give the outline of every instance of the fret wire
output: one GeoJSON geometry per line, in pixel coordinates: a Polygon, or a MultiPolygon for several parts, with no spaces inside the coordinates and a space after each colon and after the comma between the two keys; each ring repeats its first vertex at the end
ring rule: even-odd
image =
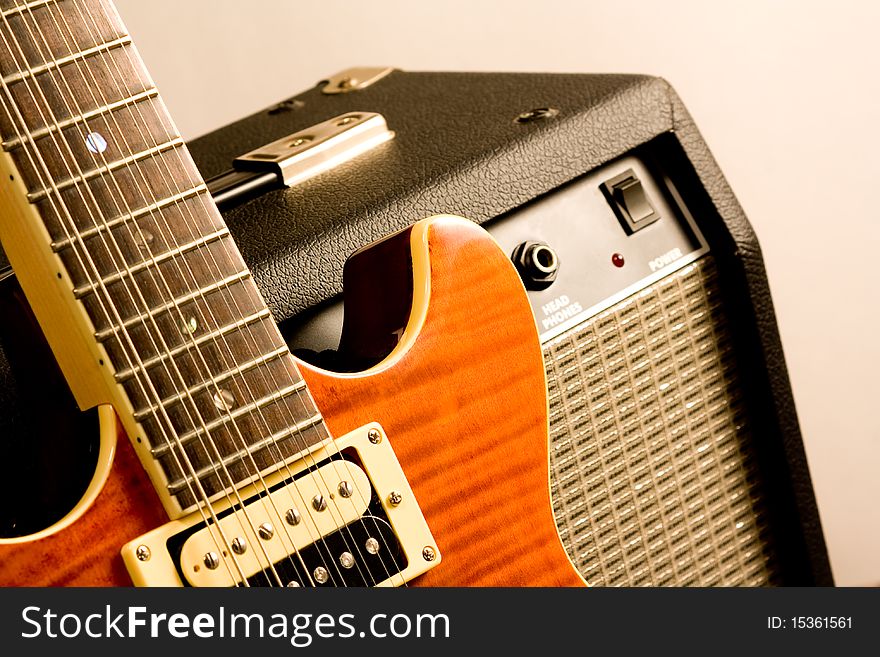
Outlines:
{"type": "MultiPolygon", "coordinates": [[[[138,65],[126,57],[127,53],[133,46],[125,48],[115,49],[106,54],[106,58],[118,61],[120,65],[119,92],[109,93],[100,101],[90,92],[92,85],[90,71],[94,72],[101,77],[101,84],[107,85],[107,75],[102,62],[103,55],[53,71],[46,75],[38,76],[32,80],[15,84],[10,89],[11,93],[22,106],[29,135],[44,130],[54,122],[63,123],[73,116],[82,116],[106,106],[144,92],[156,85],[133,68],[138,65]],[[28,91],[29,86],[46,92],[48,106],[54,111],[55,121],[39,122],[40,115],[28,91]],[[58,87],[52,81],[63,75],[71,91],[62,95],[58,87]]],[[[27,135],[22,135],[22,140],[27,140],[27,135]]],[[[40,140],[47,136],[41,133],[40,140]]],[[[8,69],[4,68],[2,73],[7,73],[8,69]]],[[[155,98],[161,96],[157,92],[155,98]]]]}
{"type": "MultiPolygon", "coordinates": [[[[30,27],[26,25],[26,26],[30,34],[30,27]]],[[[37,28],[39,31],[39,23],[36,23],[37,28]]],[[[50,114],[52,114],[51,108],[49,108],[50,114]]],[[[50,70],[50,75],[54,75],[51,72],[50,70]]],[[[79,166],[75,164],[75,166],[76,166],[78,167],[79,166]]],[[[45,42],[45,38],[44,36],[44,40],[45,42]]],[[[66,141],[64,140],[62,139],[62,141],[66,141]]],[[[31,35],[32,37],[32,32],[31,35]]],[[[69,145],[68,148],[69,150],[69,145]]],[[[49,68],[51,68],[50,66],[49,68]]],[[[33,77],[32,75],[31,77],[33,77]]],[[[53,117],[54,119],[54,116],[53,117]]]]}
{"type": "MultiPolygon", "coordinates": [[[[203,427],[191,430],[179,436],[179,442],[184,446],[198,437],[214,430],[225,426],[234,420],[258,410],[268,405],[282,400],[306,388],[306,382],[302,379],[294,383],[244,405],[236,407],[228,411],[227,415],[207,422],[203,427]]],[[[173,448],[166,445],[160,445],[151,449],[151,452],[156,459],[165,455],[173,448]]]]}
{"type": "MultiPolygon", "coordinates": [[[[235,486],[235,481],[225,467],[223,471],[228,481],[234,495],[237,499],[239,504],[243,504],[237,488],[235,486]]],[[[281,582],[273,563],[271,559],[266,551],[265,546],[261,546],[261,548],[266,560],[267,568],[271,570],[280,585],[281,582]]],[[[184,386],[186,385],[186,381],[184,375],[177,366],[176,362],[172,359],[170,362],[176,373],[176,375],[184,386]]],[[[169,295],[174,296],[161,270],[155,270],[162,282],[169,295]]],[[[194,400],[190,399],[190,400],[193,405],[192,410],[199,421],[205,427],[205,423],[198,408],[195,404],[194,400]]],[[[157,337],[162,344],[164,349],[167,351],[168,347],[162,335],[154,321],[154,327],[156,330],[155,337],[157,337]]],[[[213,449],[219,455],[219,451],[215,443],[208,432],[206,430],[206,436],[213,449]]],[[[134,285],[134,290],[143,303],[149,307],[138,287],[134,285]]],[[[111,232],[107,234],[113,242],[120,256],[122,255],[117,243],[111,232]]],[[[139,169],[137,162],[140,157],[134,156],[132,159],[136,169],[139,169]]],[[[252,529],[255,529],[252,522],[248,516],[247,512],[245,510],[244,515],[252,526],[252,529]]],[[[110,171],[112,166],[107,164],[106,159],[102,157],[105,167],[110,171]]],[[[223,480],[215,464],[215,470],[217,473],[218,479],[222,482],[223,480]]],[[[227,486],[226,491],[227,500],[229,498],[229,489],[227,486]]],[[[131,212],[131,208],[126,207],[126,212],[131,212]]],[[[128,290],[127,284],[123,281],[124,287],[128,290]]],[[[149,270],[151,278],[153,278],[152,273],[153,270],[149,270]]],[[[85,175],[81,173],[80,177],[85,179],[85,175]]],[[[192,416],[187,408],[187,413],[191,418],[192,416]]],[[[120,136],[124,139],[124,134],[120,132],[120,136]]],[[[124,204],[127,206],[127,201],[122,199],[124,204]]],[[[238,520],[241,525],[241,518],[239,515],[238,520]]],[[[129,233],[131,233],[130,226],[129,228],[129,233]]],[[[137,185],[139,189],[139,191],[141,186],[137,185]]],[[[202,447],[204,448],[204,443],[202,443],[202,447]]],[[[117,130],[119,127],[117,122],[117,124],[117,130]]],[[[126,148],[128,146],[126,140],[126,148]]],[[[66,24],[66,17],[65,19],[64,18],[66,24]]],[[[104,102],[106,103],[106,98],[104,102]]]]}
{"type": "Polygon", "coordinates": [[[2,83],[7,86],[26,80],[76,62],[94,55],[98,55],[116,48],[126,47],[132,43],[131,36],[125,36],[111,41],[96,45],[90,48],[73,53],[67,56],[48,61],[41,65],[34,67],[30,67],[25,71],[19,71],[2,78],[2,83]]]}
{"type": "MultiPolygon", "coordinates": [[[[289,467],[288,470],[289,472],[289,467]]],[[[335,560],[334,563],[335,565],[335,560]]],[[[323,476],[323,475],[322,474],[322,476],[323,476]]],[[[338,569],[337,568],[337,570],[338,570],[338,569]]]]}
{"type": "Polygon", "coordinates": [[[271,317],[271,313],[268,308],[264,309],[236,321],[225,326],[221,329],[199,337],[195,343],[185,343],[172,349],[166,353],[144,360],[144,368],[129,368],[116,373],[115,378],[117,382],[122,383],[132,378],[141,370],[145,371],[161,363],[164,359],[175,357],[191,350],[211,340],[215,337],[226,335],[234,331],[257,323],[271,317]]]}
{"type": "Polygon", "coordinates": [[[115,111],[158,96],[158,90],[154,87],[143,91],[107,105],[98,107],[80,115],[76,115],[52,125],[43,127],[33,131],[28,135],[3,142],[2,149],[8,152],[20,147],[29,142],[35,142],[53,133],[58,132],[95,118],[99,118],[115,111]]]}
{"type": "MultiPolygon", "coordinates": [[[[217,418],[217,412],[226,413],[225,404],[235,408],[285,385],[301,379],[289,376],[292,363],[288,357],[270,359],[259,367],[249,371],[246,367],[246,328],[223,335],[240,357],[234,362],[223,360],[212,338],[197,347],[205,356],[210,365],[210,376],[194,377],[188,381],[186,392],[180,385],[168,380],[161,368],[151,369],[148,373],[154,380],[163,399],[178,396],[192,390],[192,396],[204,411],[206,420],[217,418]],[[217,387],[224,389],[234,396],[217,397],[214,380],[217,387]],[[268,374],[268,385],[263,385],[262,372],[268,374]],[[218,406],[218,399],[227,399],[223,406],[218,406]],[[250,389],[251,395],[242,394],[245,389],[250,389]]],[[[271,319],[252,325],[259,336],[266,339],[262,344],[262,352],[255,359],[259,359],[266,353],[285,346],[281,340],[272,344],[269,331],[271,319]]],[[[180,417],[181,406],[173,404],[167,407],[175,421],[175,427],[178,432],[185,432],[191,429],[185,417],[180,417]]],[[[199,355],[192,348],[174,357],[182,369],[192,366],[199,355]]],[[[132,403],[134,409],[146,409],[157,404],[152,400],[144,399],[134,391],[132,403]]],[[[256,433],[262,432],[262,428],[250,427],[246,420],[242,424],[242,430],[249,439],[257,439],[256,433]]],[[[280,419],[273,410],[267,413],[271,428],[280,419]]],[[[181,347],[188,342],[176,342],[171,349],[181,347]]],[[[172,337],[176,327],[172,323],[169,327],[172,337]]],[[[225,447],[232,449],[231,445],[224,443],[225,447]]]]}
{"type": "MultiPolygon", "coordinates": [[[[144,311],[147,315],[154,316],[170,311],[188,302],[212,292],[223,289],[250,278],[252,274],[248,269],[242,271],[173,299],[163,304],[144,311]]],[[[124,320],[120,326],[113,326],[95,332],[95,336],[98,341],[103,341],[116,334],[120,330],[126,330],[142,321],[141,315],[124,320]]]]}
{"type": "MultiPolygon", "coordinates": [[[[230,369],[214,378],[217,383],[221,383],[232,378],[239,373],[245,373],[287,354],[289,349],[285,346],[269,352],[240,365],[240,369],[230,369]]],[[[140,421],[155,414],[160,406],[167,408],[172,405],[181,402],[184,398],[184,393],[179,393],[166,397],[158,404],[154,404],[147,408],[136,410],[134,414],[135,420],[140,421]]],[[[212,384],[208,381],[204,381],[189,389],[191,393],[196,394],[207,389],[212,384]]]]}
{"type": "Polygon", "coordinates": [[[69,188],[95,179],[146,159],[161,153],[184,146],[184,140],[178,137],[148,149],[108,163],[86,172],[71,177],[56,184],[57,192],[55,189],[51,190],[42,189],[28,194],[28,199],[31,203],[35,203],[46,198],[53,191],[57,193],[69,188]]]}
{"type": "Polygon", "coordinates": [[[210,311],[210,306],[209,309],[210,311]]]}
{"type": "MultiPolygon", "coordinates": [[[[227,456],[228,464],[247,458],[245,452],[253,454],[267,448],[280,441],[284,440],[294,434],[319,425],[324,420],[320,413],[316,414],[291,426],[285,428],[248,446],[240,451],[227,456]]],[[[168,484],[167,489],[173,494],[187,484],[187,479],[191,479],[193,475],[188,475],[168,484]]],[[[316,450],[324,444],[323,442],[308,446],[303,450],[295,453],[287,460],[296,460],[302,458],[303,451],[308,450],[312,452],[316,450]]],[[[206,466],[195,473],[195,477],[202,478],[213,475],[206,466]]]]}
{"type": "Polygon", "coordinates": [[[8,17],[30,11],[58,1],[59,0],[33,0],[22,5],[17,5],[11,8],[2,11],[2,16],[4,19],[8,17]]]}
{"type": "MultiPolygon", "coordinates": [[[[65,139],[62,137],[62,142],[66,144],[68,149],[71,153],[71,155],[73,155],[72,151],[71,151],[69,143],[67,143],[65,139]]],[[[49,109],[49,113],[53,120],[55,119],[54,114],[51,109],[52,108],[46,108],[49,109]]],[[[78,169],[79,169],[79,165],[75,162],[75,157],[74,160],[74,166],[78,169]]],[[[163,339],[162,338],[161,334],[157,334],[157,337],[161,340],[163,339]]],[[[54,75],[51,70],[49,72],[50,76],[51,76],[55,76],[54,75]]],[[[129,293],[130,294],[131,292],[126,285],[126,289],[129,293]]],[[[139,292],[137,287],[135,287],[135,292],[139,292]]],[[[40,30],[39,25],[37,22],[37,29],[40,30]]],[[[195,410],[197,415],[198,415],[198,409],[193,409],[195,410]]],[[[143,297],[139,294],[138,296],[141,296],[141,301],[143,301],[143,297]]],[[[63,73],[61,76],[63,81],[64,80],[63,73]]],[[[83,176],[82,171],[80,171],[80,175],[83,176]]],[[[28,30],[30,33],[30,29],[28,26],[28,30]]],[[[45,36],[43,36],[44,42],[45,40],[45,36]]],[[[271,561],[267,557],[267,561],[271,561]]],[[[33,39],[33,36],[31,32],[31,36],[33,39]]],[[[68,86],[68,91],[70,91],[69,87],[68,86]]],[[[57,194],[57,189],[55,189],[55,190],[57,194]]],[[[53,77],[53,81],[54,81],[54,77],[53,77]]],[[[106,165],[106,161],[105,159],[105,163],[106,165]]],[[[76,65],[79,66],[79,64],[76,65]]],[[[45,101],[45,96],[44,99],[45,101]]],[[[69,165],[68,168],[69,170],[69,165]]],[[[111,304],[112,306],[112,301],[111,304]]]]}
{"type": "MultiPolygon", "coordinates": [[[[314,403],[312,400],[312,405],[314,403]]],[[[309,396],[310,398],[310,395],[309,396]]],[[[387,570],[387,569],[386,568],[386,570],[387,570]]]]}
{"type": "MultiPolygon", "coordinates": [[[[315,400],[311,399],[311,395],[307,390],[306,393],[312,405],[314,406],[314,401],[315,400]]],[[[386,572],[388,575],[387,570],[387,565],[386,567],[383,560],[383,566],[385,566],[386,572]]],[[[358,552],[360,552],[360,550],[359,546],[357,546],[358,552]]],[[[323,479],[323,473],[320,473],[322,477],[323,479]]],[[[404,580],[403,584],[406,585],[406,583],[404,580]]],[[[288,468],[288,472],[290,472],[289,466],[288,468]]],[[[390,553],[390,549],[388,552],[390,553]]],[[[389,576],[390,578],[390,573],[389,576]]]]}
{"type": "Polygon", "coordinates": [[[73,293],[76,298],[82,298],[97,291],[101,284],[109,285],[131,276],[180,256],[184,256],[191,252],[230,235],[228,228],[224,227],[223,229],[216,231],[185,244],[181,245],[134,265],[128,266],[122,271],[118,271],[108,276],[101,278],[100,282],[94,282],[88,285],[74,288],[73,293]]]}
{"type": "MultiPolygon", "coordinates": [[[[267,560],[268,566],[274,570],[270,561],[267,556],[267,560]]],[[[223,479],[221,476],[219,471],[217,471],[217,475],[221,480],[223,479]]],[[[230,484],[234,485],[234,481],[232,478],[228,478],[230,479],[230,484]]],[[[196,411],[197,415],[198,413],[197,409],[193,409],[196,411]]],[[[212,445],[213,445],[213,441],[210,441],[212,445]]],[[[215,446],[215,450],[216,452],[216,448],[215,446]]],[[[215,466],[215,470],[216,472],[216,468],[215,466]]],[[[237,493],[236,491],[236,495],[237,497],[237,493]]]]}
{"type": "MultiPolygon", "coordinates": [[[[83,241],[106,230],[110,230],[128,221],[133,221],[180,202],[188,200],[208,191],[206,184],[200,184],[188,190],[173,195],[127,214],[121,215],[113,219],[80,232],[79,240],[83,241]]],[[[76,243],[77,238],[56,241],[52,243],[52,250],[58,253],[76,243]]]]}
{"type": "MultiPolygon", "coordinates": [[[[15,111],[15,115],[24,127],[25,123],[24,118],[20,112],[18,107],[15,102],[14,98],[12,96],[9,92],[7,87],[4,86],[3,89],[7,96],[11,106],[15,111]]],[[[18,129],[15,125],[15,119],[10,111],[6,108],[14,130],[18,133],[18,129]]],[[[15,55],[11,48],[10,48],[5,36],[2,36],[4,44],[13,56],[13,59],[15,59],[15,55]]],[[[40,161],[44,171],[48,174],[48,170],[46,168],[45,162],[37,152],[37,156],[40,161]]],[[[67,211],[66,207],[63,203],[59,197],[59,201],[61,201],[61,205],[68,217],[72,222],[72,218],[67,211]]],[[[39,178],[42,179],[42,174],[40,171],[40,169],[35,166],[35,170],[39,178]]],[[[185,454],[184,455],[184,459],[187,463],[187,465],[192,471],[192,466],[185,454]]],[[[212,517],[216,524],[217,519],[213,512],[213,510],[209,505],[209,509],[211,512],[212,517]]],[[[3,19],[6,29],[10,28],[4,15],[3,19]]],[[[199,510],[204,519],[204,512],[201,506],[199,506],[199,510]]],[[[33,158],[31,154],[28,154],[28,157],[33,164],[33,158]]],[[[243,574],[239,566],[239,574],[244,578],[243,574]]],[[[201,490],[202,495],[203,499],[206,499],[204,495],[204,490],[201,490]]],[[[107,312],[102,303],[103,312],[106,314],[107,312]]],[[[201,489],[201,485],[197,481],[196,483],[201,489]]],[[[127,359],[130,359],[130,356],[126,356],[127,359]]],[[[54,200],[51,204],[55,205],[54,200]]],[[[74,229],[75,231],[75,224],[73,224],[74,229]]],[[[222,528],[220,532],[222,536],[222,528]]],[[[25,126],[25,133],[27,130],[25,126]]],[[[51,175],[50,177],[50,184],[51,182],[51,175]]],[[[13,35],[14,42],[15,40],[13,35]]],[[[225,535],[223,538],[225,539],[225,535]]],[[[213,538],[213,531],[212,536],[213,538]]],[[[164,434],[164,428],[163,431],[164,434]]]]}
{"type": "MultiPolygon", "coordinates": [[[[26,86],[35,102],[36,102],[36,98],[33,94],[33,90],[27,85],[27,79],[35,77],[29,73],[35,69],[30,68],[25,61],[25,69],[24,73],[25,73],[22,77],[23,80],[25,80],[26,86]]],[[[4,43],[6,44],[7,48],[15,59],[15,56],[11,49],[10,49],[5,37],[4,38],[4,43]]],[[[46,100],[45,97],[40,89],[38,89],[39,92],[44,101],[46,100]]],[[[51,116],[52,111],[47,104],[46,108],[49,112],[51,116]]],[[[4,16],[4,23],[6,23],[6,28],[9,29],[8,22],[7,24],[4,16]]],[[[39,110],[42,116],[42,110],[39,109],[39,104],[37,104],[38,112],[39,110]]],[[[20,53],[23,55],[23,52],[19,46],[18,48],[20,53]]],[[[8,85],[3,85],[4,89],[8,89],[8,85]]],[[[26,25],[26,26],[30,34],[30,27],[26,25]]],[[[22,117],[22,125],[26,124],[25,123],[22,117]]],[[[56,183],[52,182],[52,186],[54,187],[56,183]]],[[[14,100],[10,97],[10,99],[14,104],[14,100]]],[[[40,156],[41,162],[43,157],[40,156]]],[[[50,68],[46,70],[51,70],[52,66],[50,68]]],[[[45,169],[45,162],[43,165],[45,169]]],[[[17,47],[19,45],[16,43],[17,47]]],[[[13,35],[13,39],[15,38],[13,35]]],[[[63,201],[62,206],[63,208],[63,201]]],[[[51,180],[51,175],[50,178],[51,180]]]]}

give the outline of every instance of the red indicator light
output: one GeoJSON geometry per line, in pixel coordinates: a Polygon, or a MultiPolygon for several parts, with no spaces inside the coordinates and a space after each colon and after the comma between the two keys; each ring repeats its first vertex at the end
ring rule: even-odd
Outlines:
{"type": "Polygon", "coordinates": [[[619,268],[624,266],[625,262],[623,255],[619,253],[613,253],[611,260],[613,265],[619,268]]]}

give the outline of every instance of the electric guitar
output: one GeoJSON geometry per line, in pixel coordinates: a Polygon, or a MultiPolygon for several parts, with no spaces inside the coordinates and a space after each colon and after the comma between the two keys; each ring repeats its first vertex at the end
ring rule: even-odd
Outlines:
{"type": "MultiPolygon", "coordinates": [[[[0,238],[32,309],[80,409],[100,408],[98,462],[85,493],[47,527],[30,526],[20,535],[9,529],[0,539],[0,585],[130,585],[193,586],[584,585],[562,549],[551,512],[548,478],[547,404],[542,358],[529,304],[514,267],[487,234],[469,221],[448,216],[430,218],[353,255],[345,267],[345,325],[340,349],[354,359],[366,358],[392,341],[390,354],[364,372],[331,374],[293,357],[110,0],[3,0],[0,27],[0,138],[0,238]]],[[[10,509],[52,483],[40,480],[36,477],[2,504],[10,509]]],[[[55,412],[49,397],[44,414],[55,412]]]]}

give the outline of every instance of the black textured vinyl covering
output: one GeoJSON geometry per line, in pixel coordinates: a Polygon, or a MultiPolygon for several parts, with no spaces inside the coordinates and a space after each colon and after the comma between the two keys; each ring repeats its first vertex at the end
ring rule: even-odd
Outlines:
{"type": "Polygon", "coordinates": [[[270,115],[263,111],[190,143],[192,154],[207,179],[228,169],[234,157],[319,122],[353,110],[381,112],[397,137],[369,153],[293,189],[267,194],[225,214],[229,224],[275,315],[280,321],[340,292],[343,261],[355,249],[432,214],[453,213],[482,223],[536,198],[673,127],[674,106],[668,85],[661,79],[639,76],[442,73],[411,73],[396,71],[374,85],[355,93],[327,96],[316,87],[296,97],[298,109],[270,115]],[[555,119],[530,123],[515,123],[518,114],[545,105],[561,110],[555,119]]]}

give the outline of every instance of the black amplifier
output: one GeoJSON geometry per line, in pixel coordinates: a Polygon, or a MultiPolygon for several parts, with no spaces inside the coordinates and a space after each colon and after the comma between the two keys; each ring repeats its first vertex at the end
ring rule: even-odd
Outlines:
{"type": "Polygon", "coordinates": [[[545,357],[549,401],[551,489],[560,536],[573,562],[591,585],[830,585],[832,578],[758,243],[746,218],[679,98],[662,78],[623,75],[412,73],[378,67],[347,70],[288,100],[193,141],[190,148],[288,341],[299,357],[329,369],[356,370],[380,361],[395,344],[394,336],[368,362],[352,360],[338,350],[342,325],[341,280],[346,257],[365,245],[432,214],[458,214],[483,224],[512,257],[528,290],[545,357]]]}

